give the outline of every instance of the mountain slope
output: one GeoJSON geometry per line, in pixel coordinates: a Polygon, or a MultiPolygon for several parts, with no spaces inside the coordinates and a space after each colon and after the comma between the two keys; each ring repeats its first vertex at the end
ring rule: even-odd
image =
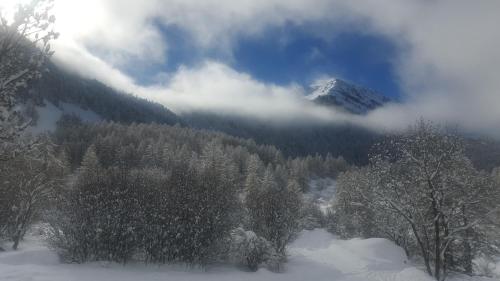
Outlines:
{"type": "Polygon", "coordinates": [[[365,114],[374,109],[381,106],[390,101],[390,99],[370,89],[361,86],[355,85],[337,78],[332,78],[330,79],[320,80],[310,86],[312,92],[305,98],[319,104],[340,108],[354,114],[365,114]]]}
{"type": "Polygon", "coordinates": [[[123,123],[155,123],[172,125],[182,122],[175,114],[165,107],[157,103],[152,102],[136,96],[120,92],[96,80],[86,79],[74,74],[61,69],[54,65],[49,65],[49,72],[45,74],[40,81],[35,84],[32,90],[25,94],[36,99],[36,107],[49,107],[53,105],[63,112],[67,112],[66,107],[71,105],[80,109],[69,113],[77,112],[91,112],[100,117],[100,119],[123,123]]]}
{"type": "Polygon", "coordinates": [[[259,144],[266,144],[273,145],[282,151],[288,157],[304,156],[318,154],[325,155],[330,152],[334,157],[342,156],[350,163],[364,165],[368,163],[368,153],[373,144],[380,140],[382,135],[364,128],[350,124],[322,123],[290,123],[274,124],[260,120],[233,115],[226,115],[207,112],[195,112],[182,115],[181,116],[187,125],[194,128],[220,131],[233,136],[253,139],[259,144]]]}
{"type": "Polygon", "coordinates": [[[276,146],[287,156],[295,157],[318,153],[324,155],[331,153],[334,157],[342,156],[350,163],[367,164],[367,151],[381,136],[365,129],[349,125],[323,124],[308,123],[304,124],[271,124],[252,118],[208,112],[194,112],[178,116],[161,105],[127,94],[119,92],[95,80],[86,79],[61,69],[54,65],[50,65],[50,70],[26,95],[36,100],[32,111],[35,122],[29,132],[36,133],[55,130],[56,124],[60,117],[66,114],[78,116],[84,122],[111,121],[128,124],[133,123],[154,123],[171,125],[178,124],[195,128],[223,132],[238,137],[254,139],[258,144],[267,144],[276,146]]]}
{"type": "MultiPolygon", "coordinates": [[[[209,112],[194,112],[178,116],[163,106],[131,95],[119,92],[95,80],[85,79],[50,64],[50,71],[29,91],[23,93],[23,99],[35,98],[35,104],[29,111],[36,123],[28,132],[37,134],[46,131],[53,131],[59,118],[64,114],[77,115],[82,121],[91,122],[105,120],[128,124],[133,123],[154,123],[171,125],[178,124],[195,128],[222,132],[238,137],[254,139],[258,144],[267,144],[276,146],[287,156],[291,157],[331,153],[334,157],[342,156],[350,163],[363,165],[368,163],[368,153],[372,145],[383,138],[383,132],[378,133],[348,124],[271,124],[255,119],[232,115],[226,115],[209,112]]],[[[307,98],[318,103],[328,102],[328,96],[343,96],[344,104],[338,102],[332,106],[346,108],[353,107],[353,112],[367,112],[390,100],[368,89],[350,84],[340,79],[330,79],[321,84],[317,83],[313,91],[307,98]],[[353,103],[358,95],[363,95],[362,103],[353,103]]],[[[500,145],[496,140],[482,144],[472,141],[468,148],[468,155],[479,168],[489,170],[499,165],[498,157],[489,157],[500,153],[500,145]]]]}

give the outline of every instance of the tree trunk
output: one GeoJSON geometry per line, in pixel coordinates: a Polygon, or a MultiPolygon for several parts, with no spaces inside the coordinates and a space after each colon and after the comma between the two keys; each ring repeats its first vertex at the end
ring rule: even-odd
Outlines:
{"type": "Polygon", "coordinates": [[[441,281],[441,273],[443,265],[442,257],[441,252],[442,245],[441,236],[441,229],[440,225],[441,221],[441,215],[438,209],[438,203],[432,195],[433,200],[432,201],[432,207],[434,219],[434,255],[434,276],[436,280],[441,281]]]}
{"type": "Polygon", "coordinates": [[[465,273],[470,274],[472,274],[472,261],[473,257],[472,252],[472,248],[470,245],[470,243],[468,235],[466,233],[466,237],[464,241],[464,267],[465,273]]]}
{"type": "Polygon", "coordinates": [[[446,265],[446,269],[444,270],[448,271],[448,269],[454,269],[456,266],[454,256],[454,250],[453,246],[449,246],[447,250],[446,251],[445,256],[446,260],[445,261],[446,265]]]}
{"type": "Polygon", "coordinates": [[[435,252],[434,273],[434,277],[439,281],[441,276],[441,269],[442,265],[441,260],[441,243],[440,234],[439,219],[435,219],[437,220],[434,223],[434,228],[435,252]]]}
{"type": "Polygon", "coordinates": [[[17,250],[18,248],[19,243],[21,239],[21,234],[19,230],[16,230],[16,234],[12,237],[14,243],[12,247],[13,250],[17,250]]]}
{"type": "MultiPolygon", "coordinates": [[[[465,231],[465,236],[463,241],[464,251],[464,267],[465,273],[470,274],[472,274],[472,261],[473,257],[472,248],[470,242],[470,241],[472,234],[472,230],[468,227],[465,231]]],[[[466,217],[465,216],[465,210],[463,210],[464,216],[463,221],[465,226],[466,226],[468,222],[466,217]]]]}
{"type": "Polygon", "coordinates": [[[410,221],[410,225],[415,236],[418,244],[422,253],[422,255],[424,259],[424,263],[426,267],[427,273],[432,276],[432,271],[430,265],[429,255],[418,233],[416,226],[412,223],[410,221]]]}
{"type": "MultiPolygon", "coordinates": [[[[443,272],[447,272],[449,268],[453,269],[455,267],[453,255],[453,247],[451,243],[447,244],[447,242],[443,243],[448,247],[444,249],[443,268],[443,272]]],[[[444,236],[445,237],[449,237],[449,229],[447,225],[443,222],[444,236]]]]}
{"type": "Polygon", "coordinates": [[[23,238],[26,231],[26,227],[30,218],[31,214],[31,209],[32,205],[30,201],[25,213],[19,218],[17,222],[15,234],[13,235],[12,239],[14,243],[12,248],[14,249],[12,250],[17,250],[20,240],[23,238]]]}

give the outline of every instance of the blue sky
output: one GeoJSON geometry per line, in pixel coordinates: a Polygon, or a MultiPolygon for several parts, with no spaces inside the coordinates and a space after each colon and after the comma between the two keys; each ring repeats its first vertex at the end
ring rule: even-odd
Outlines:
{"type": "Polygon", "coordinates": [[[389,96],[394,97],[398,95],[398,88],[396,79],[392,70],[391,60],[395,57],[397,50],[388,39],[379,36],[350,32],[345,32],[335,36],[332,40],[327,40],[309,33],[299,27],[288,25],[282,28],[269,30],[257,38],[242,38],[238,43],[234,53],[234,66],[237,70],[248,72],[261,81],[270,82],[282,85],[295,82],[306,86],[319,76],[331,76],[345,79],[374,89],[389,96]]]}
{"type": "Polygon", "coordinates": [[[139,83],[146,85],[155,82],[155,74],[162,72],[172,74],[176,72],[180,66],[192,67],[207,59],[215,60],[229,65],[237,71],[250,74],[254,78],[263,82],[284,86],[295,83],[305,87],[319,77],[338,77],[375,90],[394,99],[398,99],[400,92],[396,75],[393,69],[392,62],[397,55],[398,50],[391,40],[380,35],[359,32],[355,30],[342,32],[329,39],[310,32],[311,27],[298,26],[288,22],[283,26],[270,28],[255,36],[238,36],[234,41],[230,55],[215,48],[209,49],[198,49],[190,34],[175,26],[165,26],[158,24],[163,36],[169,43],[166,62],[161,64],[156,63],[144,65],[133,64],[124,70],[137,79],[139,83]]]}

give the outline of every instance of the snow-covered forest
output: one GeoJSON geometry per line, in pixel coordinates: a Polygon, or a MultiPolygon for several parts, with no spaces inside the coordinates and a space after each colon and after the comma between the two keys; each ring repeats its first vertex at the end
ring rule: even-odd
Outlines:
{"type": "MultiPolygon", "coordinates": [[[[35,1],[19,8],[11,21],[2,17],[0,28],[0,280],[367,280],[497,280],[500,276],[500,169],[476,147],[483,139],[468,137],[459,130],[423,119],[417,120],[405,130],[368,137],[373,144],[363,157],[368,162],[340,156],[341,152],[290,156],[274,145],[193,126],[195,114],[187,117],[187,122],[161,106],[139,99],[117,96],[123,106],[118,109],[106,110],[112,99],[101,103],[97,94],[84,103],[99,104],[101,121],[87,122],[74,114],[62,114],[55,129],[42,134],[32,134],[36,114],[33,104],[41,98],[34,93],[41,78],[54,75],[50,42],[58,38],[49,1],[35,1]],[[129,119],[140,106],[147,111],[135,119],[129,119]]],[[[69,101],[58,94],[51,95],[52,103],[69,101]]],[[[97,93],[101,87],[89,81],[82,83],[97,93]]],[[[309,136],[296,143],[304,144],[315,136],[309,136]]],[[[358,156],[359,151],[348,154],[358,156]]]]}

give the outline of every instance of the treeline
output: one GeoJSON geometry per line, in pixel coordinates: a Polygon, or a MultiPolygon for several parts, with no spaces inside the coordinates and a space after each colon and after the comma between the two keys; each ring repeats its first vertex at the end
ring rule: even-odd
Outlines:
{"type": "Polygon", "coordinates": [[[130,160],[135,165],[148,155],[149,159],[144,159],[140,165],[149,165],[158,166],[162,158],[171,151],[184,150],[198,154],[202,152],[203,147],[209,143],[215,141],[229,151],[229,156],[237,165],[239,173],[243,173],[248,159],[254,154],[262,161],[264,165],[282,166],[294,174],[295,179],[301,184],[301,188],[305,190],[306,179],[314,177],[328,177],[335,178],[337,174],[348,169],[350,165],[341,157],[333,157],[330,153],[323,156],[318,154],[295,158],[286,158],[280,150],[273,146],[257,144],[254,140],[235,137],[222,133],[205,130],[190,129],[178,125],[170,126],[155,124],[135,124],[130,125],[108,122],[94,124],[82,123],[78,117],[71,115],[66,115],[58,122],[58,126],[53,135],[54,143],[65,153],[72,170],[79,166],[87,149],[93,144],[98,154],[102,153],[101,160],[105,166],[116,163],[119,151],[127,147],[134,147],[137,151],[130,160]]]}
{"type": "Polygon", "coordinates": [[[22,167],[9,183],[0,184],[0,190],[11,195],[29,193],[35,189],[42,191],[43,204],[34,205],[22,227],[11,226],[18,214],[18,203],[7,203],[1,214],[4,219],[0,221],[5,230],[1,232],[5,239],[15,240],[11,229],[20,229],[21,237],[34,220],[48,221],[51,226],[51,243],[67,261],[80,262],[103,260],[125,263],[131,259],[157,263],[179,262],[194,265],[203,265],[223,260],[244,264],[254,271],[263,263],[277,270],[286,257],[286,245],[304,225],[305,208],[302,199],[302,191],[307,190],[307,180],[312,177],[334,177],[349,167],[342,158],[311,156],[305,158],[287,159],[276,148],[214,132],[195,130],[174,126],[137,124],[125,125],[115,123],[83,124],[73,117],[69,116],[60,122],[52,140],[53,150],[49,159],[53,166],[52,181],[43,188],[35,185],[26,189],[13,183],[31,177],[24,174],[22,167]]]}
{"type": "Polygon", "coordinates": [[[368,154],[371,147],[382,138],[382,135],[373,131],[350,124],[345,124],[314,122],[309,122],[298,117],[296,122],[274,122],[263,121],[255,118],[204,112],[193,112],[180,116],[186,124],[194,128],[216,130],[235,136],[252,139],[261,144],[267,144],[275,146],[287,157],[304,157],[317,154],[324,155],[330,154],[336,157],[342,156],[347,162],[357,165],[366,165],[368,161],[368,154]]]}
{"type": "Polygon", "coordinates": [[[443,280],[451,270],[472,274],[481,269],[473,268],[473,259],[490,257],[499,252],[500,241],[498,233],[499,217],[500,182],[497,174],[477,170],[466,155],[466,141],[458,134],[428,122],[420,121],[405,133],[391,137],[375,146],[368,166],[354,169],[339,175],[335,201],[329,217],[329,229],[345,238],[356,237],[383,237],[391,240],[404,249],[409,256],[418,256],[422,258],[427,272],[438,280],[443,280]]]}

